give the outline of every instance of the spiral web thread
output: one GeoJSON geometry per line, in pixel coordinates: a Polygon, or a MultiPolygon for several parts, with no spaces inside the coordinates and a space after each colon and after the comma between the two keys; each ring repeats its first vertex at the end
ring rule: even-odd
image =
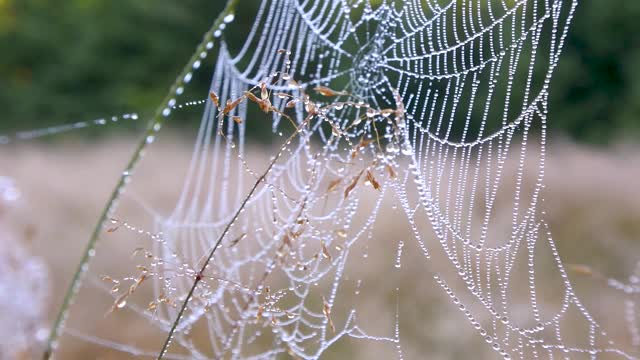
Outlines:
{"type": "MultiPolygon", "coordinates": [[[[280,81],[269,83],[269,91],[293,94],[320,86],[346,92],[336,98],[344,103],[323,114],[335,126],[333,130],[316,121],[285,145],[283,153],[234,221],[232,217],[265,167],[245,161],[245,131],[260,119],[248,119],[248,101],[237,106],[227,115],[244,121],[220,120],[220,109],[207,101],[181,195],[168,217],[148,208],[156,226],[151,232],[119,220],[113,224],[150,237],[154,247],[141,251],[150,259],[144,270],[153,284],[154,300],[146,310],[115,294],[114,309],[128,307],[166,333],[178,315],[178,306],[198,275],[205,277],[180,320],[167,358],[273,358],[282,353],[305,359],[319,358],[344,337],[386,343],[403,358],[398,314],[387,334],[373,334],[360,324],[357,295],[362,282],[350,274],[352,263],[361,261],[361,248],[374,247],[373,231],[385,196],[393,197],[403,211],[424,259],[433,263],[434,278],[493,351],[504,358],[596,358],[605,355],[634,359],[633,353],[615,344],[589,313],[574,292],[541,211],[549,87],[577,2],[568,0],[344,1],[264,0],[243,46],[234,54],[221,39],[210,88],[224,104],[275,75],[280,81]],[[542,253],[549,257],[561,301],[554,307],[541,305],[545,285],[536,278],[542,253]],[[387,125],[377,129],[375,121],[349,127],[356,118],[383,118],[379,109],[404,108],[406,124],[395,129],[387,125]],[[197,270],[226,226],[231,229],[203,275],[197,270]],[[510,203],[511,223],[494,221],[497,202],[510,203]],[[585,330],[578,340],[565,330],[566,322],[580,322],[585,330]],[[355,185],[364,181],[379,189],[374,202],[363,201],[367,188],[355,185]],[[191,333],[202,330],[209,335],[205,345],[191,340],[191,333]],[[381,130],[385,152],[375,150],[376,131],[381,130]],[[370,139],[355,156],[351,156],[360,139],[370,139]],[[274,55],[284,48],[292,57],[274,55]],[[353,96],[361,100],[353,106],[347,103],[353,96]],[[509,167],[516,177],[503,178],[509,167]],[[345,132],[337,139],[335,127],[345,132]],[[289,85],[292,77],[301,87],[289,85]]],[[[68,335],[134,355],[155,356],[154,352],[66,329],[68,335]]],[[[273,114],[273,132],[281,135],[291,130],[290,123],[273,114]]],[[[296,124],[304,122],[305,104],[301,102],[294,105],[296,124]]],[[[394,266],[400,267],[404,241],[399,241],[394,266]]],[[[274,107],[284,110],[288,98],[273,98],[274,107]]],[[[634,302],[629,302],[629,320],[635,316],[634,302]]],[[[638,346],[637,324],[629,324],[638,346]]],[[[116,207],[110,216],[119,219],[116,207]]],[[[139,284],[146,279],[127,279],[139,284]]]]}

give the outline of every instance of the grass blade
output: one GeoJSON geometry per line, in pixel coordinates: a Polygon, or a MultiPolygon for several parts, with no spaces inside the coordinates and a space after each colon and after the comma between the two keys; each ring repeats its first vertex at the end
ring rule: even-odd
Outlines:
{"type": "Polygon", "coordinates": [[[193,70],[193,65],[199,58],[200,53],[207,50],[207,44],[214,40],[214,33],[224,21],[225,17],[233,13],[240,0],[229,0],[224,10],[216,19],[213,24],[176,80],[150,120],[144,135],[125,168],[114,190],[110,196],[89,240],[70,284],[67,290],[62,304],[57,315],[48,338],[43,356],[44,360],[52,358],[59,337],[70,307],[74,300],[81,284],[82,277],[88,269],[88,265],[97,243],[104,224],[108,219],[114,203],[118,199],[125,184],[128,174],[134,169],[141,158],[142,152],[150,142],[150,137],[154,135],[167,118],[163,113],[168,103],[176,94],[178,88],[185,85],[185,76],[193,70]]]}

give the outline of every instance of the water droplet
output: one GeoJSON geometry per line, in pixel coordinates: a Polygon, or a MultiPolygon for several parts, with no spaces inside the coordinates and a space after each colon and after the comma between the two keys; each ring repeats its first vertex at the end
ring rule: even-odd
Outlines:
{"type": "Polygon", "coordinates": [[[395,266],[397,269],[401,268],[401,258],[404,245],[404,242],[402,241],[401,240],[398,244],[396,261],[395,266]]]}
{"type": "Polygon", "coordinates": [[[116,307],[120,309],[126,306],[127,302],[126,299],[124,299],[120,300],[120,301],[116,303],[116,307]]]}
{"type": "Polygon", "coordinates": [[[405,142],[402,146],[402,154],[408,156],[413,154],[413,149],[410,143],[409,142],[405,142]]]}

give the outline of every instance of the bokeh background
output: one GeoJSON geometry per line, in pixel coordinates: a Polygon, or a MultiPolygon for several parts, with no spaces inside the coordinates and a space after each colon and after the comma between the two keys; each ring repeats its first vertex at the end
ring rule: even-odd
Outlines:
{"type": "MultiPolygon", "coordinates": [[[[225,2],[221,0],[65,0],[0,0],[0,135],[136,111],[143,117],[154,110],[225,2]]],[[[551,87],[549,160],[546,175],[546,211],[562,257],[567,263],[588,264],[594,273],[623,280],[632,273],[640,255],[640,86],[640,2],[633,0],[612,1],[581,1],[551,87]]],[[[0,302],[0,322],[20,314],[27,327],[22,331],[38,340],[52,319],[95,222],[138,138],[144,123],[139,121],[95,128],[0,147],[0,262],[11,259],[11,276],[0,277],[0,281],[35,274],[26,281],[7,284],[17,295],[22,285],[26,299],[35,288],[47,300],[27,311],[23,301],[0,302]],[[34,275],[43,271],[45,278],[34,275]]],[[[408,358],[420,358],[425,354],[434,359],[494,358],[487,346],[476,338],[464,320],[431,281],[415,285],[415,276],[390,279],[385,285],[377,266],[362,265],[370,283],[405,289],[401,318],[410,319],[402,329],[408,358]]],[[[151,170],[135,180],[148,185],[145,195],[171,205],[165,189],[178,187],[181,179],[173,169],[182,168],[189,158],[193,132],[200,120],[199,116],[180,116],[154,151],[157,155],[145,164],[151,170]]],[[[570,274],[578,292],[613,336],[631,349],[631,339],[623,320],[621,297],[597,277],[570,274]]],[[[120,331],[142,346],[157,349],[158,339],[145,334],[146,323],[128,323],[126,328],[91,329],[96,333],[120,331]]],[[[385,236],[412,237],[399,218],[400,213],[383,213],[385,236]]],[[[115,255],[103,259],[115,267],[129,265],[131,248],[112,246],[104,251],[115,255]]],[[[29,345],[8,356],[7,343],[16,339],[0,334],[0,359],[29,359],[32,353],[29,345]]],[[[60,358],[97,358],[96,348],[79,342],[60,358]]],[[[395,299],[372,296],[365,301],[369,308],[395,310],[395,299]]],[[[209,84],[208,76],[196,76],[192,85],[193,93],[204,94],[209,84]]],[[[236,25],[248,27],[252,15],[250,7],[240,7],[236,25]]],[[[376,358],[375,347],[358,352],[345,351],[351,358],[376,358]]],[[[102,298],[103,304],[78,310],[104,314],[110,299],[102,298]]],[[[125,359],[121,353],[101,348],[100,359],[125,359]]],[[[227,32],[229,43],[240,43],[244,35],[240,32],[227,32]]],[[[253,141],[267,143],[271,137],[258,131],[251,134],[253,141]]],[[[425,271],[409,259],[403,271],[425,271]]],[[[510,207],[505,203],[502,213],[507,220],[510,207]]],[[[393,245],[383,251],[395,252],[393,245]]]]}
{"type": "MultiPolygon", "coordinates": [[[[2,113],[0,132],[105,116],[112,113],[134,111],[151,112],[165,94],[168,87],[225,2],[221,0],[137,0],[74,0],[62,1],[28,0],[0,0],[0,106],[2,113]]],[[[577,141],[593,144],[608,144],[621,140],[633,140],[640,135],[640,24],[640,3],[632,0],[619,0],[614,3],[603,1],[580,1],[560,64],[560,70],[554,76],[550,107],[553,117],[550,123],[554,136],[567,136],[577,141]]],[[[252,17],[252,6],[241,6],[236,20],[248,27],[252,17]]],[[[241,44],[244,34],[239,31],[225,34],[231,44],[241,44]]],[[[209,78],[199,76],[193,85],[202,90],[207,89],[209,78]]],[[[185,121],[184,127],[197,125],[197,121],[185,121]]]]}

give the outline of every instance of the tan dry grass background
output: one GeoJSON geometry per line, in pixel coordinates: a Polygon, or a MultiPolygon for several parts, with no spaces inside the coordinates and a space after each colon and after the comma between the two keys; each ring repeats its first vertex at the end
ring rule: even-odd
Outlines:
{"type": "MultiPolygon", "coordinates": [[[[2,224],[23,239],[32,253],[43,258],[49,267],[52,291],[47,322],[51,322],[97,218],[134,146],[134,139],[119,139],[94,143],[24,144],[0,151],[0,174],[14,178],[23,195],[19,205],[3,215],[2,224]]],[[[592,149],[565,143],[551,145],[547,162],[545,199],[544,207],[564,263],[589,264],[595,271],[624,280],[640,257],[640,194],[638,187],[640,176],[640,146],[623,146],[607,149],[592,149]]],[[[489,359],[497,357],[472,330],[466,321],[432,279],[431,265],[425,265],[415,245],[405,247],[402,273],[388,275],[394,261],[398,237],[409,243],[413,240],[400,210],[388,210],[379,217],[375,243],[382,244],[379,253],[372,252],[373,259],[357,269],[371,285],[362,297],[361,307],[376,313],[389,315],[360,320],[373,328],[392,331],[396,300],[393,289],[400,288],[400,310],[402,346],[407,359],[489,359]]],[[[175,199],[175,193],[191,153],[190,145],[176,136],[152,147],[153,155],[144,160],[145,171],[136,177],[137,187],[144,197],[153,199],[159,211],[169,211],[175,199]]],[[[624,345],[630,340],[620,313],[623,304],[619,295],[607,289],[601,281],[571,274],[578,294],[606,329],[624,345]]],[[[159,349],[161,335],[144,322],[122,314],[116,314],[102,325],[83,324],[90,332],[106,338],[116,332],[141,347],[151,350],[159,349]]],[[[337,347],[327,358],[383,359],[393,356],[395,350],[359,341],[350,341],[337,347]]],[[[121,359],[129,357],[119,352],[72,341],[60,355],[62,359],[121,359]]],[[[98,249],[98,267],[116,268],[131,266],[130,253],[135,246],[124,246],[107,242],[98,249]]],[[[107,313],[111,298],[97,292],[74,305],[75,314],[107,313]]],[[[256,158],[268,152],[255,150],[256,158]]],[[[511,216],[508,208],[499,213],[511,216]]],[[[135,214],[131,214],[131,223],[136,221],[135,214]]]]}

